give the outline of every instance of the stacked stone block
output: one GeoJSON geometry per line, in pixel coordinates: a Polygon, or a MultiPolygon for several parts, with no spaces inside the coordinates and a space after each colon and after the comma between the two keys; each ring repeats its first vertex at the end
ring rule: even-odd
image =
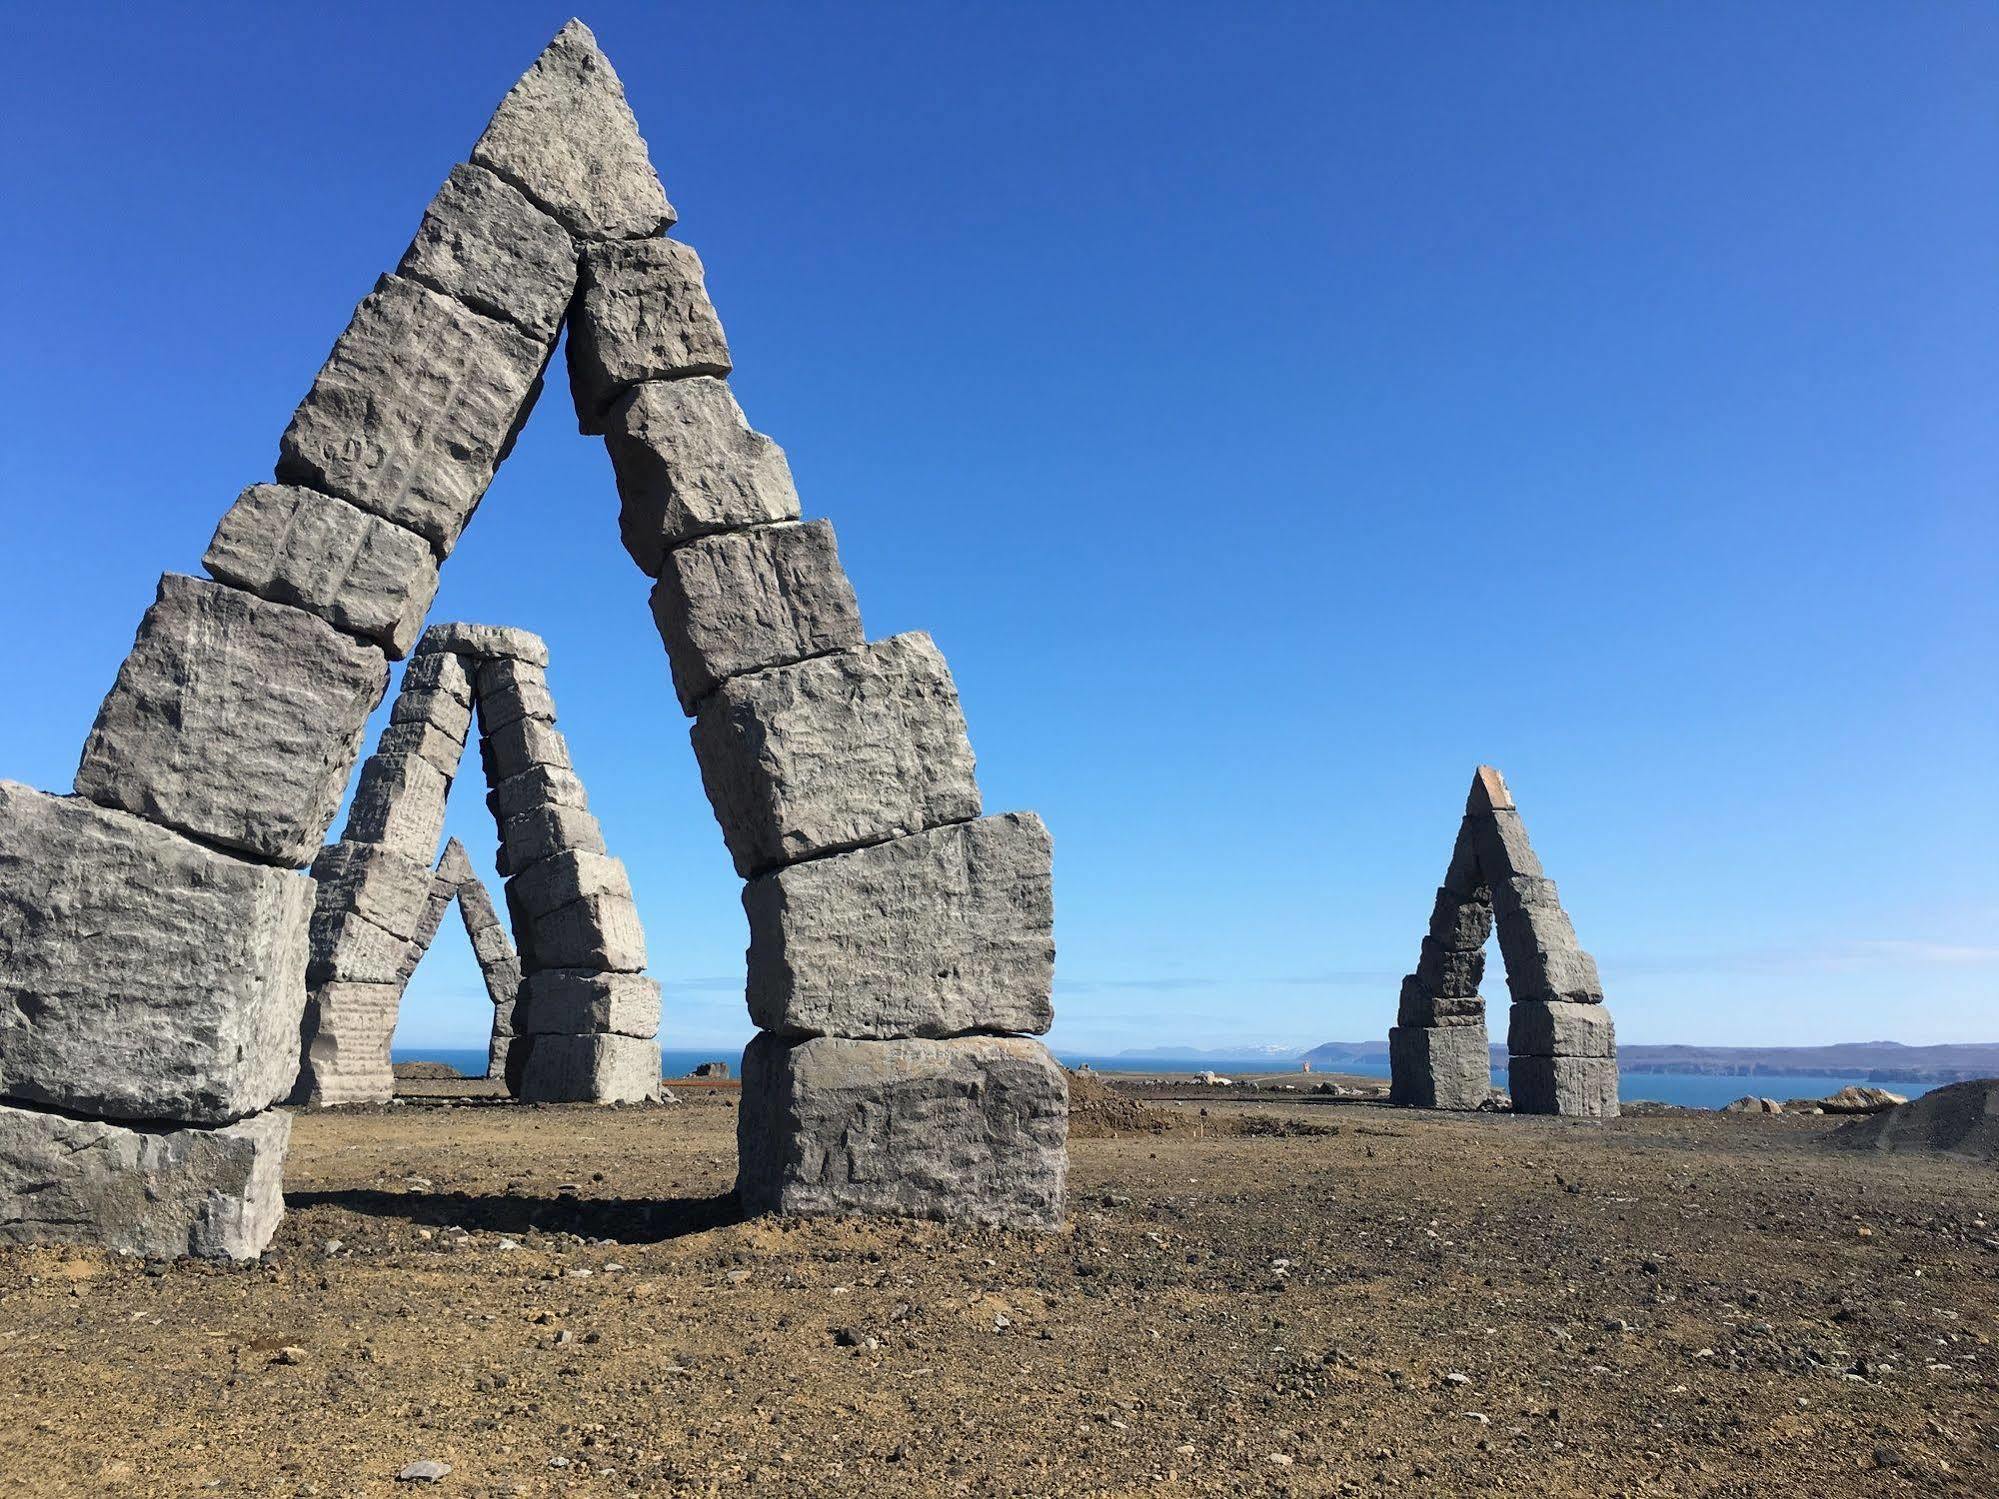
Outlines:
{"type": "Polygon", "coordinates": [[[1614,1030],[1594,961],[1580,946],[1569,918],[1533,850],[1517,808],[1498,770],[1482,765],[1475,774],[1453,855],[1416,974],[1405,978],[1398,1027],[1391,1031],[1391,1101],[1431,1107],[1471,1107],[1484,1098],[1487,1061],[1483,1001],[1476,998],[1487,934],[1496,929],[1512,1004],[1508,1033],[1509,1083],[1515,1112],[1613,1118],[1619,1110],[1614,1030]],[[1454,1028],[1467,1032],[1477,1028],[1477,1097],[1473,1097],[1471,1043],[1443,1037],[1454,1028]]]}
{"type": "Polygon", "coordinates": [[[586,247],[567,350],[580,428],[604,436],[621,494],[620,534],[635,563],[655,581],[650,602],[709,797],[739,875],[750,924],[748,1003],[761,1032],[745,1054],[738,1193],[749,1212],[879,1212],[1043,1226],[1060,1223],[1066,1167],[1066,1082],[1035,1035],[1049,1029],[1053,961],[1051,851],[1047,831],[1031,813],[985,818],[952,674],[929,637],[916,632],[869,643],[828,522],[804,521],[783,450],[748,424],[726,380],[732,362],[693,250],[656,239],[586,247]]]}

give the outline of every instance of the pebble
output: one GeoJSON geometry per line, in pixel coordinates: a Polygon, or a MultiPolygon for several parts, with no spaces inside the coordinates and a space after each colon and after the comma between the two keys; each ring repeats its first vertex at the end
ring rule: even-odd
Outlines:
{"type": "Polygon", "coordinates": [[[453,1471],[451,1464],[434,1459],[425,1459],[412,1462],[401,1469],[396,1476],[398,1482],[439,1482],[453,1471]]]}
{"type": "Polygon", "coordinates": [[[1443,1376],[1446,1383],[1459,1386],[1469,1386],[1472,1382],[1471,1378],[1464,1373],[1452,1371],[1443,1376]]]}
{"type": "Polygon", "coordinates": [[[307,1356],[307,1349],[296,1345],[285,1345],[273,1357],[271,1362],[284,1365],[297,1365],[303,1363],[307,1356]]]}

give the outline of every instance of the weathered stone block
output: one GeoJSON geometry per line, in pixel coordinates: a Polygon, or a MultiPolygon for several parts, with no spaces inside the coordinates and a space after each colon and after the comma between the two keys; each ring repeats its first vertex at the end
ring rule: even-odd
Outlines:
{"type": "Polygon", "coordinates": [[[13,1099],[116,1118],[221,1122],[262,1110],[287,1089],[295,1062],[314,886],[310,879],[222,854],[137,818],[0,780],[0,1094],[13,1099]]]}
{"type": "Polygon", "coordinates": [[[1512,1006],[1508,1035],[1508,1051],[1515,1056],[1560,1056],[1606,1058],[1616,1056],[1614,1025],[1608,1009],[1600,1003],[1530,1002],[1512,1006]]]}
{"type": "Polygon", "coordinates": [[[509,92],[473,148],[472,160],[513,183],[577,235],[590,239],[641,238],[659,233],[676,219],[653,170],[618,76],[583,23],[572,18],[509,92]]]}
{"type": "Polygon", "coordinates": [[[380,649],[352,639],[311,614],[206,580],[166,574],[84,748],[75,786],[80,795],[267,861],[303,866],[319,848],[359,751],[366,720],[387,685],[387,663],[380,649]]]}
{"type": "Polygon", "coordinates": [[[390,719],[391,725],[408,724],[426,725],[453,739],[462,747],[469,733],[472,712],[464,703],[444,690],[427,691],[420,688],[401,690],[392,705],[390,719]]]}
{"type": "MultiPolygon", "coordinates": [[[[333,982],[379,985],[400,984],[414,968],[414,962],[405,962],[412,939],[401,937],[350,910],[321,906],[313,912],[310,928],[310,952],[305,981],[314,988],[333,982]]],[[[434,938],[435,926],[420,912],[419,935],[425,925],[434,938]]]]}
{"type": "Polygon", "coordinates": [[[537,667],[546,668],[549,658],[545,642],[532,632],[512,627],[499,627],[463,622],[443,622],[429,627],[420,639],[413,655],[420,658],[427,655],[449,653],[471,658],[477,664],[491,658],[513,658],[537,667]]]}
{"type": "Polygon", "coordinates": [[[614,403],[605,421],[605,438],[621,496],[620,535],[629,553],[647,575],[658,577],[668,549],[704,534],[799,518],[799,504],[784,451],[771,439],[751,429],[726,382],[708,377],[639,384],[614,403]]]}
{"type": "Polygon", "coordinates": [[[1516,1114],[1547,1114],[1593,1118],[1613,1118],[1619,1115],[1618,1068],[1613,1058],[1515,1055],[1509,1061],[1509,1089],[1516,1114]]]}
{"type": "Polygon", "coordinates": [[[213,577],[277,603],[291,605],[318,616],[344,632],[373,640],[392,658],[402,658],[414,641],[439,584],[437,562],[428,542],[418,534],[333,497],[297,486],[265,484],[247,487],[224,516],[204,556],[202,564],[213,577]]]}
{"type": "Polygon", "coordinates": [[[577,306],[567,347],[569,377],[581,432],[594,436],[603,433],[605,414],[618,396],[636,383],[730,374],[731,362],[722,328],[705,291],[701,261],[691,246],[664,237],[594,244],[583,251],[577,306]]]}
{"type": "Polygon", "coordinates": [[[781,524],[696,539],[667,553],[651,598],[652,613],[668,655],[677,697],[690,716],[723,679],[860,645],[865,641],[854,589],[841,566],[831,523],[818,520],[801,525],[781,524]]]}
{"type": "Polygon", "coordinates": [[[747,878],[784,864],[976,817],[981,809],[973,758],[949,668],[928,636],[917,631],[858,648],[732,679],[712,694],[694,721],[691,735],[706,789],[739,873],[747,878]]]}
{"type": "Polygon", "coordinates": [[[1415,975],[1409,975],[1403,982],[1398,1007],[1397,1025],[1406,1028],[1428,1028],[1457,1025],[1476,1025],[1483,1029],[1485,1024],[1485,1001],[1479,996],[1435,996],[1426,992],[1415,975]]]}
{"type": "Polygon", "coordinates": [[[1389,1031],[1391,1072],[1390,1103],[1395,1105],[1439,1109],[1474,1110],[1491,1096],[1490,1052],[1486,1027],[1480,1023],[1429,1028],[1397,1026],[1389,1031]]]}
{"type": "Polygon", "coordinates": [[[376,743],[375,755],[389,759],[417,758],[427,763],[448,781],[455,779],[462,763],[465,740],[453,736],[432,722],[388,723],[376,743]]]}
{"type": "Polygon", "coordinates": [[[523,718],[481,737],[480,748],[488,782],[495,785],[539,767],[571,769],[565,737],[546,720],[523,718]]]}
{"type": "Polygon", "coordinates": [[[1469,900],[1490,906],[1491,898],[1486,879],[1478,864],[1473,818],[1467,817],[1461,820],[1443,887],[1462,900],[1469,900]]]}
{"type": "Polygon", "coordinates": [[[658,1033],[661,1010],[660,986],[653,980],[636,973],[604,973],[591,970],[545,970],[526,978],[515,1020],[516,1029],[526,1035],[562,1034],[582,1036],[606,1033],[653,1039],[658,1033]]]}
{"type": "Polygon", "coordinates": [[[472,164],[457,165],[428,207],[415,236],[397,268],[397,275],[422,283],[486,315],[516,324],[533,336],[552,345],[574,291],[577,277],[577,249],[563,226],[494,173],[472,164]]]}
{"type": "Polygon", "coordinates": [[[316,908],[326,911],[352,911],[395,936],[407,939],[415,935],[432,892],[433,876],[428,865],[376,843],[343,841],[325,846],[312,865],[312,874],[318,886],[316,908]]]}
{"type": "Polygon", "coordinates": [[[499,461],[532,404],[550,345],[412,281],[386,275],[360,304],[282,436],[278,480],[322,490],[425,536],[440,557],[448,554],[490,482],[499,461]]]}
{"type": "Polygon", "coordinates": [[[756,1036],[744,1054],[740,1117],[738,1197],[746,1213],[829,1214],[878,1213],[1054,1229],[1063,1219],[1068,1099],[1066,1080],[1043,1046],[1025,1038],[976,1036],[947,1040],[858,1040],[823,1036],[792,1043],[767,1033],[756,1036]]]}
{"type": "Polygon", "coordinates": [[[1425,992],[1438,996],[1460,997],[1478,995],[1484,975],[1485,956],[1482,950],[1469,952],[1442,947],[1433,939],[1427,937],[1422,941],[1416,977],[1425,992]]]}
{"type": "Polygon", "coordinates": [[[419,757],[388,758],[377,753],[364,764],[356,789],[343,836],[344,840],[378,844],[428,868],[438,852],[450,782],[433,764],[419,757]]]}
{"type": "MultiPolygon", "coordinates": [[[[1473,846],[1485,884],[1496,887],[1515,877],[1539,877],[1544,869],[1532,848],[1519,812],[1511,810],[1498,810],[1469,818],[1473,846]]],[[[1495,888],[1495,904],[1499,897],[1495,888]]]]}
{"type": "Polygon", "coordinates": [[[865,1038],[951,1036],[977,1030],[1040,1033],[1052,1024],[1053,914],[1050,837],[1039,818],[1027,812],[956,824],[772,872],[748,883],[742,896],[750,927],[747,994],[752,1020],[766,1031],[865,1038]]]}
{"type": "Polygon", "coordinates": [[[432,877],[430,892],[424,904],[421,917],[396,964],[395,983],[400,987],[405,986],[429,950],[441,928],[444,916],[456,898],[456,887],[440,873],[432,877]]]}
{"type": "Polygon", "coordinates": [[[1428,935],[1441,948],[1462,951],[1482,950],[1492,930],[1493,910],[1489,902],[1463,898],[1447,886],[1438,890],[1428,935]]]}
{"type": "Polygon", "coordinates": [[[267,1246],[283,1214],[282,1167],[292,1121],[283,1111],[264,1112],[220,1128],[135,1129],[25,1109],[0,1106],[0,1245],[74,1244],[155,1258],[252,1259],[267,1246]]]}
{"type": "Polygon", "coordinates": [[[622,1035],[573,1035],[543,1034],[531,1036],[517,1093],[523,1102],[636,1102],[658,1098],[661,1082],[661,1056],[656,1040],[622,1035]]]}
{"type": "Polygon", "coordinates": [[[542,670],[512,658],[497,658],[483,664],[479,670],[477,688],[479,717],[483,734],[490,735],[522,719],[530,718],[552,723],[556,717],[556,709],[542,670]]]}
{"type": "Polygon", "coordinates": [[[588,897],[612,896],[630,901],[632,893],[626,869],[620,860],[606,855],[579,850],[566,850],[537,863],[507,882],[507,901],[511,911],[532,920],[588,897]]]}
{"type": "MultiPolygon", "coordinates": [[[[642,926],[631,898],[614,895],[593,895],[532,919],[520,953],[523,970],[531,972],[552,968],[591,968],[605,971],[638,972],[646,967],[646,952],[642,926]]],[[[517,936],[525,929],[516,924],[517,936]]]]}
{"type": "Polygon", "coordinates": [[[303,1027],[304,1047],[292,1103],[313,1106],[388,1102],[395,1093],[390,1051],[402,992],[402,984],[335,981],[316,984],[308,1003],[303,1027]]]}
{"type": "MultiPolygon", "coordinates": [[[[421,639],[416,650],[404,668],[400,686],[400,692],[442,692],[469,706],[472,702],[474,662],[452,650],[439,649],[425,650],[421,639]]],[[[434,626],[423,639],[431,639],[437,631],[434,626]]]]}
{"type": "Polygon", "coordinates": [[[598,820],[585,809],[545,805],[502,823],[498,864],[501,875],[517,875],[558,854],[568,852],[603,854],[606,847],[598,820]]]}
{"type": "Polygon", "coordinates": [[[509,820],[544,807],[559,806],[587,809],[587,797],[581,782],[572,769],[554,766],[537,766],[531,769],[493,784],[486,798],[489,810],[502,825],[509,820]]]}

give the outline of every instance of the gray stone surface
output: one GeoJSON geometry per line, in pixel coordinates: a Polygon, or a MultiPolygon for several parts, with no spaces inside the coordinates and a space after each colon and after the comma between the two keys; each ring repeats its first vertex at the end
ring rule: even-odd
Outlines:
{"type": "Polygon", "coordinates": [[[1513,1056],[1615,1057],[1616,1053],[1614,1026],[1607,1008],[1599,1003],[1531,1002],[1512,1005],[1508,1034],[1508,1051],[1513,1056]]]}
{"type": "Polygon", "coordinates": [[[552,722],[556,717],[555,706],[542,669],[516,659],[502,657],[485,662],[480,667],[477,679],[478,711],[482,732],[490,735],[520,720],[529,718],[552,722]]]}
{"type": "Polygon", "coordinates": [[[563,226],[494,173],[472,164],[459,164],[427,208],[417,232],[396,270],[398,275],[422,283],[490,317],[513,322],[534,337],[552,344],[576,287],[577,249],[563,226]]]}
{"type": "Polygon", "coordinates": [[[420,638],[414,653],[417,658],[433,654],[452,653],[482,662],[489,658],[505,657],[516,659],[537,667],[546,668],[549,658],[546,643],[537,635],[518,628],[462,622],[443,622],[429,627],[420,638]]]}
{"type": "Polygon", "coordinates": [[[487,795],[488,808],[502,826],[511,819],[545,807],[560,806],[587,809],[587,797],[581,782],[572,769],[552,766],[539,766],[493,784],[487,795]]]}
{"type": "Polygon", "coordinates": [[[1428,1028],[1453,1025],[1485,1025],[1486,1008],[1484,1000],[1477,996],[1434,996],[1425,991],[1415,976],[1411,975],[1404,980],[1398,1007],[1397,1025],[1406,1028],[1428,1028]]]}
{"type": "Polygon", "coordinates": [[[661,1056],[656,1040],[620,1035],[573,1035],[545,1034],[530,1037],[517,1094],[525,1102],[637,1102],[658,1097],[661,1085],[661,1056]]]}
{"type": "Polygon", "coordinates": [[[349,634],[371,639],[392,658],[402,658],[415,640],[438,586],[437,561],[427,541],[416,533],[335,498],[299,486],[266,484],[246,487],[223,518],[205,554],[202,565],[214,578],[272,601],[304,609],[349,634]]]}
{"type": "Polygon", "coordinates": [[[1475,1109],[1491,1095],[1490,1051],[1486,1026],[1480,1023],[1434,1027],[1394,1027],[1389,1032],[1391,1072],[1390,1103],[1403,1106],[1460,1110],[1475,1109]]]}
{"type": "Polygon", "coordinates": [[[654,235],[674,222],[674,214],[654,172],[617,75],[583,22],[571,19],[505,97],[472,151],[472,160],[513,183],[577,235],[590,239],[638,238],[654,235]]]}
{"type": "Polygon", "coordinates": [[[402,990],[402,982],[366,983],[335,980],[317,985],[309,998],[302,1030],[304,1045],[292,1103],[313,1106],[388,1102],[395,1094],[390,1054],[402,990]]]}
{"type": "Polygon", "coordinates": [[[571,769],[565,737],[547,721],[523,718],[482,737],[480,744],[482,759],[489,785],[495,785],[538,768],[571,769]]]}
{"type": "Polygon", "coordinates": [[[516,1031],[531,1035],[560,1034],[579,1036],[611,1034],[651,1039],[657,1036],[662,1011],[659,984],[643,975],[582,970],[546,970],[525,979],[515,1020],[516,1031]]]}
{"type": "Polygon", "coordinates": [[[441,930],[444,916],[457,899],[457,887],[441,870],[440,860],[440,872],[433,872],[428,896],[424,903],[421,917],[396,966],[395,984],[405,986],[441,930]]]}
{"type": "Polygon", "coordinates": [[[473,697],[473,670],[477,663],[451,649],[425,648],[424,640],[437,640],[439,627],[433,626],[419,642],[416,652],[404,667],[399,689],[401,693],[442,692],[469,706],[473,697]]]}
{"type": "Polygon", "coordinates": [[[267,1246],[283,1214],[282,1167],[292,1121],[283,1111],[264,1112],[220,1128],[145,1130],[11,1107],[0,1107],[0,1245],[72,1244],[155,1258],[252,1259],[267,1246]]]}
{"type": "Polygon", "coordinates": [[[1516,810],[1501,810],[1476,817],[1471,820],[1472,841],[1481,872],[1487,884],[1497,886],[1514,877],[1537,877],[1543,875],[1543,869],[1529,842],[1523,821],[1516,810]]]}
{"type": "Polygon", "coordinates": [[[1509,1089],[1516,1114],[1547,1114],[1591,1118],[1613,1118],[1619,1115],[1618,1074],[1615,1059],[1590,1057],[1547,1057],[1516,1055],[1509,1060],[1509,1089]]]}
{"type": "Polygon", "coordinates": [[[398,985],[408,976],[404,961],[407,947],[413,939],[399,936],[349,910],[322,906],[311,917],[309,958],[306,968],[306,982],[315,989],[328,982],[343,982],[398,985]]]}
{"type": "Polygon", "coordinates": [[[506,893],[508,908],[518,918],[536,919],[585,898],[608,896],[631,900],[632,892],[627,872],[621,861],[608,855],[580,850],[566,850],[537,863],[508,881],[506,893]]]}
{"type": "Polygon", "coordinates": [[[342,840],[324,847],[311,868],[318,887],[316,904],[320,909],[353,911],[397,937],[414,937],[432,890],[433,878],[429,865],[375,843],[342,840]]]}
{"type": "Polygon", "coordinates": [[[583,251],[577,308],[567,345],[569,378],[581,432],[594,436],[604,431],[604,416],[617,397],[634,384],[699,375],[726,376],[732,369],[726,339],[705,290],[701,260],[690,246],[670,239],[653,238],[591,245],[583,251]]]}
{"type": "Polygon", "coordinates": [[[432,722],[388,723],[377,741],[375,754],[388,759],[418,758],[426,762],[448,781],[456,778],[463,759],[464,739],[453,736],[432,722]]]}
{"type": "Polygon", "coordinates": [[[369,757],[359,778],[343,835],[344,840],[379,844],[429,868],[439,848],[450,781],[431,763],[419,757],[389,758],[379,754],[369,757]]]}
{"type": "Polygon", "coordinates": [[[387,683],[387,663],[381,650],[345,635],[314,615],[206,580],[167,573],[85,745],[75,783],[80,795],[265,860],[302,867],[318,849],[343,793],[365,726],[387,683]]]}
{"type": "Polygon", "coordinates": [[[213,851],[137,818],[0,780],[0,1096],[120,1119],[219,1122],[262,1110],[288,1088],[295,1059],[314,886],[309,879],[213,851]]]}
{"type": "Polygon", "coordinates": [[[948,826],[773,872],[747,884],[743,898],[750,925],[747,995],[752,1020],[766,1031],[853,1037],[950,1036],[978,1030],[1041,1033],[1052,1024],[1053,912],[1050,838],[1039,818],[1028,812],[948,826]]]}
{"type": "Polygon", "coordinates": [[[854,589],[840,564],[832,524],[818,520],[803,524],[780,524],[696,539],[667,553],[651,598],[652,613],[668,655],[677,697],[689,715],[723,679],[861,645],[865,639],[854,589]]]}
{"type": "Polygon", "coordinates": [[[1024,1038],[978,1036],[946,1040],[862,1040],[822,1037],[791,1043],[766,1033],[753,1040],[744,1055],[742,1104],[739,1114],[739,1199],[746,1213],[828,1214],[875,1213],[1052,1229],[1063,1219],[1068,1097],[1065,1078],[1041,1044],[1024,1038]]]}
{"type": "Polygon", "coordinates": [[[496,467],[531,406],[550,345],[410,280],[386,275],[357,309],[282,436],[277,479],[325,491],[425,536],[440,557],[449,552],[491,480],[496,467]]]}
{"type": "Polygon", "coordinates": [[[1490,935],[1493,921],[1493,911],[1489,902],[1462,897],[1447,886],[1438,890],[1429,931],[1430,938],[1443,948],[1464,951],[1477,951],[1482,949],[1490,935]]]}
{"type": "Polygon", "coordinates": [[[747,878],[780,865],[976,817],[981,809],[972,754],[949,669],[928,636],[917,631],[859,648],[732,679],[714,692],[694,721],[691,734],[706,790],[739,872],[747,878]]]}
{"type": "Polygon", "coordinates": [[[417,724],[432,727],[463,745],[469,734],[472,713],[464,703],[444,690],[405,689],[399,693],[391,708],[390,724],[417,724]]]}
{"type": "Polygon", "coordinates": [[[518,875],[541,861],[566,851],[603,854],[606,847],[599,822],[587,809],[545,805],[508,820],[501,826],[501,843],[497,863],[501,875],[518,875]]]}
{"type": "Polygon", "coordinates": [[[1483,951],[1465,951],[1442,947],[1427,936],[1421,944],[1419,961],[1415,977],[1427,993],[1438,996],[1474,996],[1479,994],[1484,974],[1485,958],[1483,951]]]}
{"type": "Polygon", "coordinates": [[[647,575],[658,577],[668,549],[700,535],[799,518],[799,504],[784,451],[774,441],[750,428],[726,381],[708,377],[639,384],[614,403],[605,421],[605,438],[621,497],[620,534],[629,553],[647,575]]]}
{"type": "Polygon", "coordinates": [[[517,922],[516,935],[521,938],[522,969],[530,972],[551,968],[592,968],[605,971],[640,973],[647,965],[643,931],[633,901],[626,896],[604,895],[588,897],[532,919],[525,929],[517,922]]]}

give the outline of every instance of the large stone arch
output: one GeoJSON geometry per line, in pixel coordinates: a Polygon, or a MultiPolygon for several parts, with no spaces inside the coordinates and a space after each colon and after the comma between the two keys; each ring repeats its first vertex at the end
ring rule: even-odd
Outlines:
{"type": "Polygon", "coordinates": [[[1062,1216],[1067,1100],[1062,1073],[1034,1040],[1051,1020],[1052,907],[1047,832],[1030,813],[983,819],[957,696],[942,658],[925,635],[865,643],[825,523],[803,524],[782,450],[749,427],[724,379],[730,364],[692,249],[660,237],[675,221],[614,71],[582,23],[571,21],[517,83],[429,207],[404,257],[360,304],[282,436],[274,484],[252,486],[222,521],[208,579],[167,575],[87,741],[70,799],[0,782],[0,1241],[82,1240],[153,1254],[255,1255],[276,1227],[289,1116],[271,1106],[293,1085],[314,888],[296,872],[320,849],[388,674],[416,637],[444,562],[529,413],[565,320],[580,426],[604,433],[620,490],[622,539],[646,573],[709,796],[747,892],[751,1010],[763,1030],[746,1059],[739,1192],[751,1210],[905,1212],[1049,1226],[1062,1216]]]}

